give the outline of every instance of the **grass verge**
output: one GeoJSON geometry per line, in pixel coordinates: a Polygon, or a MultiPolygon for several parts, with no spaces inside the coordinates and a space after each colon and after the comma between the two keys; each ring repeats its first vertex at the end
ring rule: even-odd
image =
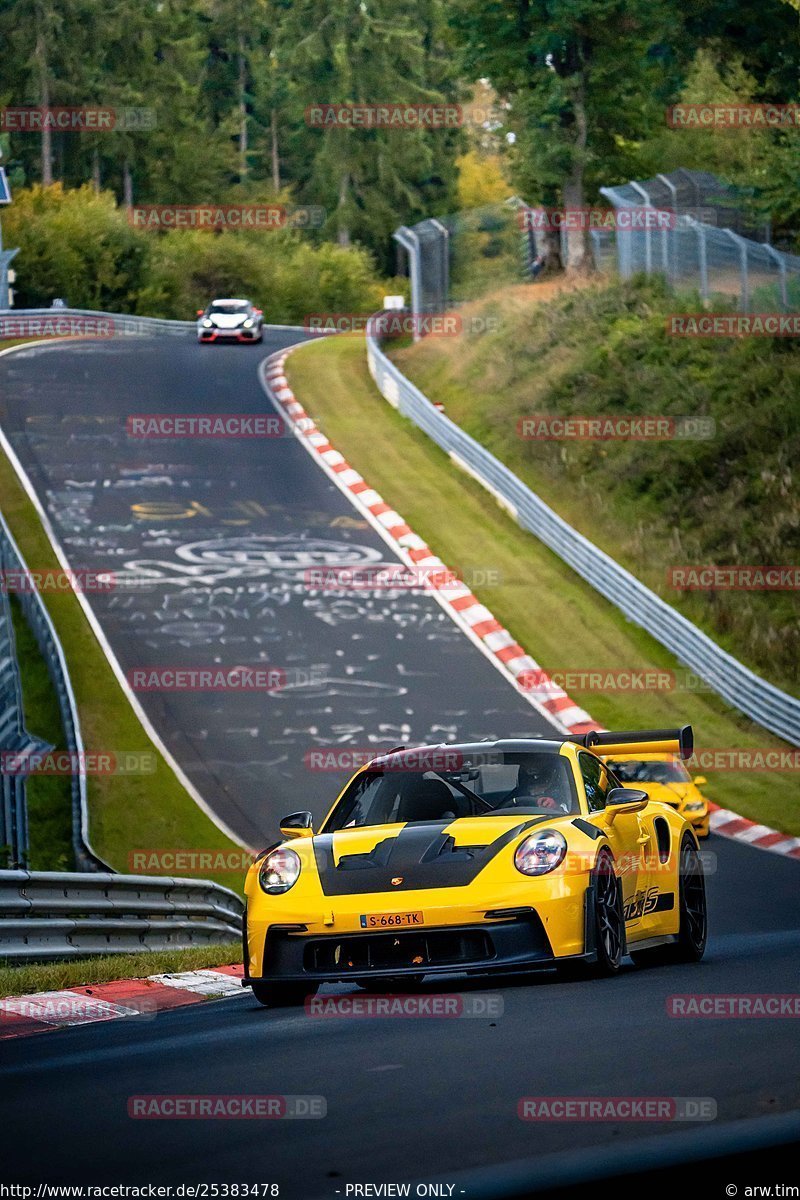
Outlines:
{"type": "MultiPolygon", "coordinates": [[[[348,337],[309,343],[291,355],[287,363],[290,386],[333,443],[448,565],[462,572],[492,569],[498,585],[473,588],[478,596],[544,668],[552,672],[678,670],[675,660],[645,632],[633,625],[533,536],[525,532],[490,499],[483,488],[457,469],[437,446],[385,402],[368,374],[363,340],[348,337]]],[[[733,712],[715,694],[664,689],[641,692],[574,690],[570,693],[595,719],[612,728],[663,727],[692,722],[700,748],[727,749],[786,749],[785,744],[733,712]]],[[[710,781],[704,791],[714,802],[793,834],[800,834],[800,801],[794,773],[703,771],[710,781]]]]}
{"type": "Polygon", "coordinates": [[[238,941],[209,946],[200,946],[182,950],[146,951],[137,954],[111,955],[69,962],[10,966],[0,966],[0,997],[6,997],[85,986],[130,978],[143,978],[147,976],[236,964],[241,961],[241,945],[238,941]]]}
{"type": "MultiPolygon", "coordinates": [[[[114,674],[73,591],[48,591],[42,596],[63,647],[75,693],[86,751],[113,753],[128,751],[151,754],[155,770],[149,774],[88,776],[89,836],[97,853],[119,871],[130,872],[133,852],[140,850],[228,851],[236,848],[187,793],[160,752],[151,743],[114,674]]],[[[0,452],[0,507],[30,569],[59,571],[57,558],[36,512],[7,457],[0,452]]],[[[211,879],[237,892],[242,890],[245,871],[204,872],[185,873],[211,879]]],[[[136,873],[164,874],[156,867],[136,873]]]]}

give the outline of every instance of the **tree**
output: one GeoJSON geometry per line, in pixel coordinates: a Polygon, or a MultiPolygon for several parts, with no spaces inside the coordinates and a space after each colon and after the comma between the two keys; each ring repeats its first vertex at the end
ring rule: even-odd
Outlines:
{"type": "MultiPolygon", "coordinates": [[[[291,80],[290,107],[296,130],[307,107],[330,104],[441,103],[448,73],[443,46],[445,33],[439,0],[389,2],[383,0],[298,0],[284,11],[278,35],[277,57],[291,80]]],[[[305,129],[294,141],[300,198],[329,209],[328,231],[345,247],[355,236],[371,245],[385,245],[389,234],[399,224],[420,214],[436,200],[444,203],[455,181],[453,162],[458,144],[457,131],[410,129],[348,129],[339,127],[305,129]]]]}
{"type": "MultiPolygon", "coordinates": [[[[740,190],[742,207],[750,210],[754,222],[770,221],[779,239],[796,237],[800,219],[800,161],[798,157],[796,128],[733,127],[729,128],[699,128],[663,129],[640,147],[644,173],[648,176],[682,167],[711,172],[740,190]]],[[[728,55],[722,42],[713,42],[698,50],[689,69],[678,101],[683,105],[702,104],[742,105],[754,102],[758,93],[758,81],[745,67],[741,57],[728,55]]]]}
{"type": "MultiPolygon", "coordinates": [[[[529,202],[562,204],[567,208],[581,208],[599,184],[629,165],[631,140],[660,119],[669,93],[671,66],[669,35],[675,28],[676,14],[663,0],[509,0],[487,4],[484,0],[456,0],[451,15],[464,47],[464,66],[469,73],[486,75],[510,107],[508,125],[516,137],[512,158],[514,176],[519,190],[529,202]]],[[[579,273],[589,269],[588,234],[584,229],[568,230],[567,269],[579,273]]]]}

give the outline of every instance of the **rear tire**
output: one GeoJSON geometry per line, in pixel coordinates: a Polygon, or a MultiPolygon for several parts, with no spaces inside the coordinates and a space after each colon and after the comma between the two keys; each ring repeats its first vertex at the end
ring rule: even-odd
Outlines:
{"type": "Polygon", "coordinates": [[[272,1008],[285,1007],[296,1007],[304,1003],[305,999],[316,994],[317,986],[310,983],[275,983],[253,982],[251,986],[255,999],[263,1006],[272,1008]]]}
{"type": "Polygon", "coordinates": [[[677,941],[666,945],[639,951],[631,951],[631,957],[637,966],[650,966],[701,961],[704,954],[707,940],[707,909],[702,861],[691,837],[685,833],[681,846],[679,866],[679,911],[680,921],[677,941]]]}

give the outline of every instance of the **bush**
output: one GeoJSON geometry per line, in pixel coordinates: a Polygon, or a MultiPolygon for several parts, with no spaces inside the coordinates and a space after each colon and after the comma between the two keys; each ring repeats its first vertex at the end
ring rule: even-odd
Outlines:
{"type": "Polygon", "coordinates": [[[182,230],[155,233],[132,228],[110,193],[97,194],[88,186],[70,191],[57,184],[47,188],[38,186],[16,193],[13,206],[3,216],[7,245],[18,246],[16,307],[48,307],[55,296],[64,297],[71,307],[189,320],[215,296],[246,296],[262,308],[269,323],[302,323],[307,314],[322,312],[370,312],[380,307],[386,287],[377,275],[371,256],[361,248],[344,248],[328,243],[313,245],[292,229],[266,232],[182,230]]]}
{"type": "Polygon", "coordinates": [[[60,183],[45,188],[40,185],[15,193],[13,205],[3,213],[3,230],[6,246],[20,248],[14,265],[16,271],[15,302],[17,307],[48,307],[54,297],[64,297],[71,307],[110,311],[133,311],[148,269],[149,247],[140,234],[131,228],[123,211],[118,209],[111,193],[96,194],[89,186],[65,191],[60,183]]]}

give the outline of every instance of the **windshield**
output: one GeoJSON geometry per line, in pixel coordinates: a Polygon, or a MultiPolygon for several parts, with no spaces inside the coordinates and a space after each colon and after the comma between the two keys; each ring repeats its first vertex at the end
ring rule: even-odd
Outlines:
{"type": "Polygon", "coordinates": [[[208,311],[213,314],[223,314],[230,315],[243,314],[248,312],[250,307],[248,302],[224,302],[218,301],[212,303],[208,311]]]}
{"type": "Polygon", "coordinates": [[[405,822],[449,821],[458,818],[520,812],[524,814],[559,815],[581,812],[567,759],[555,753],[533,752],[525,754],[491,754],[478,762],[466,759],[457,770],[407,770],[400,766],[370,770],[357,777],[348,788],[324,826],[324,832],[356,827],[405,822]]]}
{"type": "Polygon", "coordinates": [[[685,783],[690,781],[690,776],[681,762],[653,761],[624,761],[622,762],[608,762],[609,767],[621,783],[634,783],[651,782],[663,784],[676,783],[685,783]]]}

